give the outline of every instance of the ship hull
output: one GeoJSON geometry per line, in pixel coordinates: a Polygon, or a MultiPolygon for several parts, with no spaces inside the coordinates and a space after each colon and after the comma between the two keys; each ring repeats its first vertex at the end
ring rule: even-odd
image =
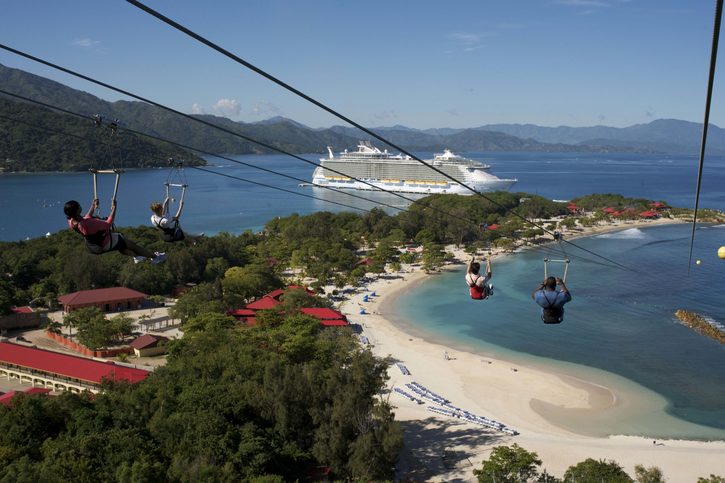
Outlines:
{"type": "MultiPolygon", "coordinates": [[[[473,194],[470,190],[458,183],[437,181],[433,182],[397,180],[360,179],[365,183],[348,178],[336,177],[324,177],[321,168],[317,168],[313,176],[312,184],[316,186],[329,187],[340,189],[365,190],[369,191],[382,190],[403,193],[430,194],[455,194],[468,195],[473,194]]],[[[517,180],[495,179],[475,180],[467,181],[466,185],[479,192],[486,192],[502,190],[508,190],[517,180]]]]}

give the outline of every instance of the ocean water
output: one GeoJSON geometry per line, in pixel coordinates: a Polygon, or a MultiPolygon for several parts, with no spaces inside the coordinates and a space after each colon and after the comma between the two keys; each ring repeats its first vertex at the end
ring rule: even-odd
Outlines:
{"type": "MultiPolygon", "coordinates": [[[[641,155],[628,154],[465,153],[470,157],[492,164],[492,172],[502,177],[514,177],[519,180],[513,190],[535,193],[553,199],[567,199],[595,192],[609,192],[667,201],[677,206],[693,207],[697,159],[693,156],[641,155]]],[[[410,203],[391,194],[355,192],[373,200],[369,203],[323,189],[297,186],[299,182],[231,163],[229,160],[213,158],[209,161],[222,173],[276,186],[321,199],[311,199],[192,169],[184,170],[189,187],[182,223],[187,230],[212,234],[222,231],[240,233],[248,229],[260,230],[270,218],[296,213],[305,214],[321,210],[338,211],[348,209],[327,202],[332,201],[368,209],[381,202],[403,209],[410,203]]],[[[66,225],[61,205],[69,199],[77,199],[85,208],[92,198],[92,181],[89,173],[46,173],[42,174],[0,174],[0,240],[19,240],[63,229],[66,225]]],[[[169,169],[132,170],[123,175],[120,186],[117,226],[149,224],[149,203],[163,197],[169,169]]],[[[700,206],[725,209],[725,157],[706,158],[700,206]]],[[[313,166],[282,155],[244,155],[236,159],[305,180],[311,180],[313,166]]],[[[101,177],[99,192],[104,211],[110,200],[112,176],[101,177]]],[[[430,158],[432,153],[416,153],[424,158],[430,158]]],[[[307,159],[316,160],[320,155],[307,155],[307,159]]],[[[387,212],[396,213],[395,209],[385,208],[387,212]]]]}
{"type": "MultiPolygon", "coordinates": [[[[398,299],[395,307],[400,319],[424,336],[447,342],[457,347],[509,357],[564,362],[600,369],[621,376],[664,397],[666,401],[665,414],[650,414],[646,422],[609,421],[605,432],[616,434],[646,434],[650,436],[725,439],[725,346],[682,326],[673,314],[679,308],[701,313],[716,323],[725,324],[725,262],[717,258],[717,248],[725,244],[725,225],[703,227],[697,230],[694,258],[702,261],[687,272],[690,225],[671,225],[643,229],[631,228],[618,232],[576,240],[577,244],[618,261],[635,272],[614,269],[585,260],[591,256],[568,247],[567,254],[577,256],[570,265],[567,281],[574,300],[566,305],[565,320],[561,325],[544,325],[540,319],[540,310],[529,296],[543,278],[543,257],[558,256],[558,248],[529,250],[493,263],[495,296],[484,303],[470,300],[463,278],[463,270],[434,277],[398,299]],[[702,426],[673,424],[667,415],[702,426]]],[[[571,367],[554,363],[556,369],[572,373],[571,367]]],[[[586,377],[586,369],[573,372],[586,377]]]]}

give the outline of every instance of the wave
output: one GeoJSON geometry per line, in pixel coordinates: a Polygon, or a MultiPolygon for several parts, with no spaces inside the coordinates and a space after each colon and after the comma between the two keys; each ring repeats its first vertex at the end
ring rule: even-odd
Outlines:
{"type": "Polygon", "coordinates": [[[642,239],[646,236],[644,232],[638,228],[631,228],[618,232],[602,234],[597,236],[596,238],[617,239],[642,239]]]}

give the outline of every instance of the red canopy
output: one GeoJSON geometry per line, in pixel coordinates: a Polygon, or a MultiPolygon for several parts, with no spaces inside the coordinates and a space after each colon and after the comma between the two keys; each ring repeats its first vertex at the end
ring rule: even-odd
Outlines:
{"type": "Polygon", "coordinates": [[[491,224],[493,225],[488,225],[488,229],[491,230],[495,230],[500,226],[497,224],[491,224]]]}

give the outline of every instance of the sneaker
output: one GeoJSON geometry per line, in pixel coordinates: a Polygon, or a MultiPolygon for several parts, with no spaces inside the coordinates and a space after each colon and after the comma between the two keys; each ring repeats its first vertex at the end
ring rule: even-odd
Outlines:
{"type": "Polygon", "coordinates": [[[152,260],[152,263],[155,264],[163,263],[166,259],[166,257],[165,253],[159,252],[155,252],[154,257],[152,260]]]}
{"type": "Polygon", "coordinates": [[[134,256],[133,259],[134,263],[137,264],[145,261],[146,259],[146,257],[140,256],[134,256]]]}
{"type": "Polygon", "coordinates": [[[494,289],[493,284],[488,284],[488,295],[491,296],[494,294],[494,289]]]}

